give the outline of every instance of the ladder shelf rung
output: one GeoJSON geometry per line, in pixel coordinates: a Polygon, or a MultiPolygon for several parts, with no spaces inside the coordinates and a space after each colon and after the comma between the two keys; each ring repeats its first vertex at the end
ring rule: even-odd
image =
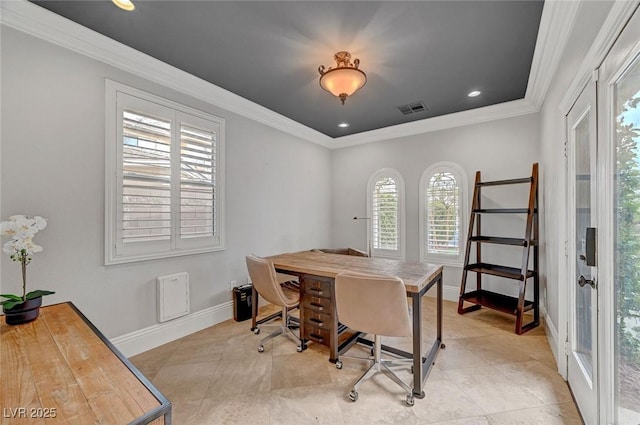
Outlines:
{"type": "MultiPolygon", "coordinates": [[[[529,212],[528,208],[499,208],[497,209],[473,209],[471,213],[478,214],[528,214],[529,212]]],[[[534,209],[534,214],[537,214],[537,209],[538,208],[534,209]]]]}
{"type": "Polygon", "coordinates": [[[493,186],[505,185],[531,183],[533,178],[529,177],[525,177],[527,178],[512,179],[493,181],[477,182],[476,185],[480,187],[493,186]]]}
{"type": "MultiPolygon", "coordinates": [[[[502,277],[521,281],[524,280],[519,268],[505,266],[486,263],[476,263],[465,266],[465,270],[470,271],[502,277]]],[[[527,270],[527,274],[526,278],[534,277],[535,272],[531,270],[527,270]]]]}
{"type": "Polygon", "coordinates": [[[516,246],[525,247],[529,246],[529,244],[533,245],[535,241],[531,241],[528,243],[526,239],[518,238],[497,237],[487,236],[472,236],[469,240],[473,242],[486,243],[490,243],[495,244],[516,246]]]}
{"type": "MultiPolygon", "coordinates": [[[[517,315],[518,305],[518,298],[485,290],[478,290],[466,293],[461,297],[463,301],[490,308],[495,310],[514,315],[517,315]]],[[[523,312],[524,312],[534,309],[534,302],[529,300],[524,300],[524,305],[523,312]]]]}

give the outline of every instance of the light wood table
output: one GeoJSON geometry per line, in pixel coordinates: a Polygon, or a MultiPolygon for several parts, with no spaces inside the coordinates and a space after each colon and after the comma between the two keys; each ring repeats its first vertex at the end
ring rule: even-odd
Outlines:
{"type": "Polygon", "coordinates": [[[414,397],[424,398],[423,385],[430,372],[440,348],[444,348],[442,341],[442,301],[443,291],[442,274],[443,266],[418,262],[404,262],[395,260],[304,251],[267,257],[278,271],[299,276],[301,283],[301,308],[300,332],[304,348],[308,339],[328,345],[330,349],[330,361],[336,362],[339,354],[345,351],[357,341],[362,342],[358,333],[340,342],[340,336],[348,329],[339,323],[335,310],[335,298],[333,294],[334,279],[339,273],[348,272],[396,276],[402,279],[406,287],[407,295],[412,299],[413,353],[407,353],[392,347],[383,346],[384,350],[403,356],[413,358],[413,387],[414,397]],[[422,340],[422,310],[421,297],[434,286],[437,288],[436,337],[426,357],[423,356],[422,340]]]}
{"type": "Polygon", "coordinates": [[[2,408],[1,425],[78,424],[171,424],[171,404],[88,320],[72,303],[64,303],[41,308],[40,317],[30,323],[14,326],[5,325],[3,318],[0,330],[0,397],[2,408]]]}

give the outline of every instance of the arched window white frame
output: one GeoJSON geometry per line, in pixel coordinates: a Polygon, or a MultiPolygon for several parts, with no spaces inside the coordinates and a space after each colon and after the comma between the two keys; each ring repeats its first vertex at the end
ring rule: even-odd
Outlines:
{"type": "Polygon", "coordinates": [[[463,265],[465,251],[468,210],[468,186],[466,174],[459,165],[449,162],[438,162],[426,169],[421,178],[419,199],[420,257],[421,261],[430,262],[454,266],[459,266],[463,265]]]}
{"type": "Polygon", "coordinates": [[[398,171],[388,168],[376,171],[369,180],[367,190],[368,215],[369,219],[368,232],[368,247],[372,256],[405,259],[405,186],[403,178],[398,171]]]}

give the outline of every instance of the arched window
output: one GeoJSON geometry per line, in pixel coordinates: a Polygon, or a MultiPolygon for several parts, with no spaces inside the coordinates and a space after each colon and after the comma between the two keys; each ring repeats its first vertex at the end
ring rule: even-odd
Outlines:
{"type": "Polygon", "coordinates": [[[453,163],[441,162],[433,165],[424,172],[420,182],[420,256],[422,261],[430,261],[450,265],[461,265],[464,258],[464,250],[467,209],[466,205],[467,189],[467,179],[461,167],[453,163]]]}
{"type": "Polygon", "coordinates": [[[368,188],[369,231],[368,238],[369,247],[372,256],[399,258],[404,258],[404,182],[400,174],[392,169],[382,169],[373,174],[369,181],[368,188]]]}

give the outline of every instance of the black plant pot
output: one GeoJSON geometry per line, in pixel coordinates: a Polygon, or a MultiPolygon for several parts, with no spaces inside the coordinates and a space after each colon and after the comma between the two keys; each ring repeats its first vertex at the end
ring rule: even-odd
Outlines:
{"type": "Polygon", "coordinates": [[[30,322],[34,320],[39,316],[39,312],[42,302],[42,297],[38,297],[33,299],[28,300],[9,309],[3,307],[3,311],[5,314],[5,320],[7,325],[16,325],[30,322]]]}

